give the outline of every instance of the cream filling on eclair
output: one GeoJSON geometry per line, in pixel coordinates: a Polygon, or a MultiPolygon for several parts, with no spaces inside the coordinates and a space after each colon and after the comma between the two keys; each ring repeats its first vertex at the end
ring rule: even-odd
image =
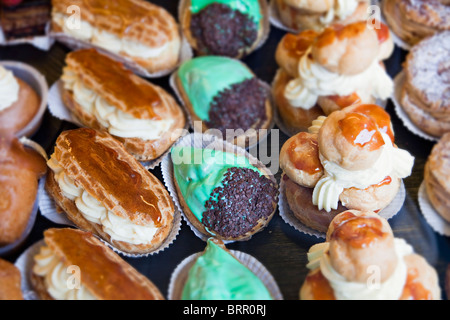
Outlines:
{"type": "Polygon", "coordinates": [[[324,168],[324,174],[314,187],[312,202],[320,210],[325,209],[328,213],[332,209],[337,209],[340,195],[344,189],[349,188],[365,189],[371,186],[379,183],[388,176],[400,178],[404,178],[410,175],[414,164],[414,157],[407,151],[394,147],[389,136],[383,132],[380,131],[384,141],[383,149],[379,157],[372,167],[362,170],[356,170],[354,171],[345,169],[333,162],[327,160],[319,153],[320,160],[324,168]]]}
{"type": "Polygon", "coordinates": [[[94,116],[99,123],[112,135],[123,138],[139,138],[145,140],[154,140],[158,139],[171,128],[174,120],[168,119],[161,120],[139,119],[134,117],[110,104],[103,98],[84,84],[82,80],[77,76],[75,72],[71,71],[69,67],[65,67],[61,78],[64,84],[64,89],[72,91],[74,99],[83,109],[86,112],[94,116]]]}
{"type": "Polygon", "coordinates": [[[151,243],[158,229],[153,224],[147,225],[138,225],[133,223],[129,220],[118,216],[108,209],[100,202],[80,187],[77,186],[75,181],[66,174],[54,156],[53,155],[47,163],[53,172],[55,179],[59,186],[63,195],[74,202],[81,215],[87,220],[101,226],[103,231],[109,235],[113,241],[121,241],[137,245],[151,243]]]}
{"type": "Polygon", "coordinates": [[[40,248],[40,252],[34,256],[34,261],[35,263],[32,270],[34,274],[44,278],[44,283],[48,293],[54,300],[97,300],[80,282],[81,279],[75,279],[76,276],[64,264],[53,251],[50,247],[45,245],[40,248]]]}
{"type": "Polygon", "coordinates": [[[164,43],[161,47],[155,48],[151,48],[136,41],[126,39],[122,39],[111,33],[100,29],[93,26],[88,22],[81,20],[79,21],[79,25],[75,25],[69,16],[59,13],[53,13],[52,16],[54,22],[61,27],[64,33],[77,39],[88,42],[116,54],[120,54],[122,52],[131,57],[146,59],[158,57],[163,53],[170,44],[169,42],[164,43]]]}
{"type": "Polygon", "coordinates": [[[307,255],[309,263],[307,265],[307,269],[314,270],[319,268],[324,277],[328,280],[337,300],[398,300],[402,295],[407,278],[407,268],[404,257],[413,253],[412,247],[402,239],[395,237],[394,242],[395,251],[397,256],[397,265],[393,273],[388,279],[383,282],[379,280],[376,265],[365,271],[370,275],[367,282],[352,282],[347,280],[334,269],[331,263],[328,252],[330,243],[326,242],[317,244],[311,247],[307,255]]]}
{"type": "Polygon", "coordinates": [[[18,100],[20,87],[18,82],[14,76],[12,72],[0,65],[0,112],[8,108],[18,100]]]}
{"type": "Polygon", "coordinates": [[[284,94],[286,98],[292,106],[308,110],[315,106],[320,96],[347,96],[353,93],[357,93],[362,102],[370,102],[372,97],[379,99],[386,99],[392,95],[393,91],[393,81],[376,59],[366,70],[359,74],[349,76],[331,72],[319,64],[314,62],[310,57],[311,46],[302,57],[299,62],[299,77],[290,81],[285,88],[284,94]]]}

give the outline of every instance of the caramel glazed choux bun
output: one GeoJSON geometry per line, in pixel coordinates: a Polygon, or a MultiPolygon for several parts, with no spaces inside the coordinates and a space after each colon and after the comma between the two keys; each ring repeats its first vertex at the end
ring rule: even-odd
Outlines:
{"type": "Polygon", "coordinates": [[[288,130],[292,133],[307,130],[313,120],[322,115],[327,115],[334,111],[358,103],[375,103],[377,99],[385,100],[393,94],[393,81],[386,72],[382,61],[388,58],[392,53],[394,47],[390,32],[386,25],[380,22],[378,28],[370,28],[365,21],[345,25],[334,25],[321,32],[310,30],[296,34],[286,34],[278,45],[276,52],[276,61],[279,67],[272,86],[273,94],[280,119],[288,130]]]}
{"type": "Polygon", "coordinates": [[[285,187],[285,193],[288,204],[294,215],[305,225],[321,232],[325,232],[335,215],[347,209],[379,211],[387,207],[395,197],[401,187],[401,179],[410,175],[414,162],[414,157],[394,144],[394,135],[389,114],[382,108],[376,105],[355,105],[332,113],[327,117],[319,117],[310,128],[308,132],[301,132],[287,140],[280,152],[280,166],[283,171],[282,181],[285,187]]]}
{"type": "Polygon", "coordinates": [[[325,242],[314,245],[309,249],[307,268],[310,270],[300,290],[300,300],[441,300],[441,295],[437,273],[433,267],[420,255],[415,253],[413,249],[404,239],[396,238],[388,222],[377,214],[371,211],[348,210],[341,213],[334,218],[328,230],[325,242]]]}
{"type": "Polygon", "coordinates": [[[282,23],[287,27],[291,29],[300,31],[309,29],[320,30],[334,23],[348,24],[357,21],[366,20],[368,15],[368,8],[371,4],[369,0],[272,0],[276,11],[282,23]]]}

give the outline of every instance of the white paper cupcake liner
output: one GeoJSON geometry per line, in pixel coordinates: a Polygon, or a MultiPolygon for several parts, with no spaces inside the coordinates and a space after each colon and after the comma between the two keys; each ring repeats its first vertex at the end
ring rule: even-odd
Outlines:
{"type": "MultiPolygon", "coordinates": [[[[194,121],[192,118],[188,108],[176,84],[175,77],[176,79],[176,71],[169,77],[169,83],[177,98],[183,108],[188,120],[189,126],[193,131],[200,133],[201,125],[199,130],[195,125],[194,121]]],[[[262,135],[260,135],[258,139],[253,144],[249,144],[245,149],[250,149],[254,147],[267,138],[270,132],[275,126],[275,105],[270,85],[260,79],[259,81],[266,89],[269,94],[269,97],[272,108],[272,120],[268,127],[262,135]]],[[[217,137],[223,140],[226,140],[222,137],[217,137]]]]}
{"type": "Polygon", "coordinates": [[[5,61],[0,61],[0,65],[4,67],[4,68],[13,72],[14,76],[19,78],[31,86],[32,89],[36,91],[36,92],[40,98],[40,105],[35,115],[31,121],[22,129],[16,133],[16,137],[30,137],[38,130],[40,126],[45,112],[47,108],[48,94],[48,86],[45,78],[38,70],[31,66],[27,64],[21,62],[15,61],[11,61],[3,60],[5,61]]]}
{"type": "Polygon", "coordinates": [[[6,40],[3,33],[1,26],[0,27],[0,46],[8,46],[24,44],[29,44],[39,49],[44,51],[48,51],[54,43],[54,39],[48,35],[50,27],[50,23],[47,23],[46,27],[46,31],[44,35],[41,35],[32,37],[28,37],[10,40],[6,40]]]}
{"type": "MultiPolygon", "coordinates": [[[[85,127],[76,117],[64,103],[62,98],[63,82],[60,78],[50,88],[48,98],[48,108],[51,114],[55,117],[61,120],[69,122],[80,127],[85,127]]],[[[146,169],[153,169],[160,165],[163,158],[169,153],[170,149],[169,147],[164,153],[157,158],[153,160],[147,161],[139,161],[146,169]]],[[[186,135],[188,132],[188,125],[187,122],[183,131],[182,130],[182,135],[186,135]]]]}
{"type": "MultiPolygon", "coordinates": [[[[281,179],[280,184],[280,188],[279,201],[278,206],[280,215],[284,221],[298,231],[306,234],[312,236],[314,236],[320,239],[326,239],[326,233],[320,232],[316,230],[305,225],[296,218],[288,203],[285,192],[285,185],[283,179],[281,179]]],[[[406,194],[406,189],[402,180],[400,188],[398,192],[391,203],[386,207],[378,213],[379,215],[387,220],[392,218],[400,211],[403,206],[405,200],[406,194]]]]}
{"type": "MultiPolygon", "coordinates": [[[[250,255],[240,251],[230,250],[230,251],[239,261],[253,272],[264,283],[274,300],[283,300],[282,294],[274,278],[266,268],[255,258],[250,255]]],[[[183,288],[188,278],[188,272],[202,252],[199,252],[191,255],[184,259],[174,270],[171,276],[168,291],[168,300],[181,300],[183,288]]]]}
{"type": "MultiPolygon", "coordinates": [[[[185,136],[176,142],[173,146],[191,146],[197,148],[205,148],[224,151],[237,154],[248,158],[251,164],[259,168],[263,168],[266,171],[273,183],[278,184],[272,173],[256,158],[242,148],[211,135],[196,133],[192,133],[185,136]]],[[[173,172],[173,163],[169,152],[169,155],[162,160],[161,168],[163,180],[175,204],[178,208],[187,224],[198,238],[203,239],[201,240],[206,241],[213,235],[205,235],[195,228],[186,216],[181,205],[176,188],[175,179],[173,172]]],[[[226,244],[234,241],[229,240],[227,241],[222,241],[226,244]]],[[[250,239],[249,237],[244,240],[250,239]]]]}
{"type": "Polygon", "coordinates": [[[395,111],[398,117],[400,118],[404,125],[409,131],[422,138],[429,141],[437,141],[440,139],[428,134],[416,126],[411,120],[408,115],[404,110],[401,103],[402,91],[403,85],[406,79],[406,75],[404,71],[402,71],[394,78],[394,93],[392,97],[392,103],[393,101],[395,111]]]}
{"type": "MultiPolygon", "coordinates": [[[[42,216],[57,224],[70,227],[77,227],[67,216],[64,212],[59,212],[56,204],[52,197],[48,193],[45,188],[45,182],[46,178],[44,176],[39,183],[39,192],[38,203],[42,216]]],[[[127,257],[136,258],[151,256],[163,251],[173,243],[178,235],[181,228],[181,215],[176,206],[175,207],[174,216],[172,229],[168,236],[158,249],[149,253],[141,254],[133,254],[120,250],[105,240],[97,236],[97,238],[103,242],[115,252],[127,257]]]]}
{"type": "Polygon", "coordinates": [[[426,191],[426,187],[425,182],[422,182],[419,188],[418,197],[418,201],[420,209],[427,222],[432,228],[436,232],[441,235],[446,236],[450,236],[450,223],[443,218],[435,209],[429,199],[426,191]]]}
{"type": "Polygon", "coordinates": [[[34,261],[33,257],[39,253],[41,247],[46,244],[44,240],[40,240],[29,247],[18,257],[14,264],[18,269],[21,275],[21,289],[23,296],[25,300],[40,300],[38,294],[34,288],[31,281],[32,269],[34,261]]]}

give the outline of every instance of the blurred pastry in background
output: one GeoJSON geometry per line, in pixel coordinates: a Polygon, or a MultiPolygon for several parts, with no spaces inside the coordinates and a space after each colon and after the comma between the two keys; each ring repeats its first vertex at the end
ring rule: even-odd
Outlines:
{"type": "Polygon", "coordinates": [[[45,175],[47,170],[46,161],[39,153],[32,149],[23,145],[17,138],[10,136],[0,135],[0,192],[1,196],[0,201],[0,247],[12,243],[20,238],[26,229],[35,204],[38,190],[38,179],[45,175]]]}
{"type": "Polygon", "coordinates": [[[211,129],[220,130],[220,138],[244,147],[260,140],[259,129],[269,129],[273,116],[273,108],[269,88],[255,75],[251,69],[240,60],[218,56],[200,56],[185,62],[180,66],[175,74],[175,85],[194,125],[196,121],[201,122],[203,132],[211,129]],[[235,134],[231,137],[227,137],[227,129],[232,129],[235,134]]]}
{"type": "Polygon", "coordinates": [[[411,48],[404,63],[405,78],[401,92],[400,104],[402,108],[406,113],[411,121],[420,129],[426,133],[435,137],[440,137],[445,133],[450,131],[450,31],[445,31],[424,39],[411,48]]]}
{"type": "Polygon", "coordinates": [[[359,21],[366,20],[369,14],[367,9],[371,4],[369,0],[281,0],[270,0],[274,2],[274,7],[283,25],[290,29],[299,31],[310,30],[314,30],[319,31],[335,23],[343,24],[347,24],[359,21]]]}
{"type": "Polygon", "coordinates": [[[312,30],[304,31],[296,35],[287,33],[283,38],[276,49],[276,60],[279,67],[272,86],[275,103],[281,120],[291,133],[307,130],[313,120],[319,115],[327,115],[334,111],[359,103],[375,103],[377,99],[384,100],[390,97],[393,92],[393,81],[387,73],[382,62],[392,54],[394,46],[388,27],[380,22],[380,29],[369,28],[365,22],[358,22],[346,25],[332,25],[320,33],[312,30]]]}
{"type": "Polygon", "coordinates": [[[268,20],[268,7],[265,0],[183,0],[180,5],[180,21],[183,32],[189,42],[196,52],[202,55],[215,55],[226,56],[239,59],[251,53],[264,42],[268,35],[270,26],[268,20]]]}
{"type": "Polygon", "coordinates": [[[94,49],[83,49],[71,52],[66,57],[67,66],[63,70],[62,80],[63,84],[63,100],[66,106],[76,117],[85,126],[100,130],[105,130],[122,142],[127,150],[140,161],[154,160],[164,154],[179,137],[185,125],[185,114],[174,98],[165,90],[134,74],[120,63],[94,49]]]}
{"type": "Polygon", "coordinates": [[[6,41],[25,38],[45,35],[47,32],[47,26],[50,21],[50,15],[51,7],[50,0],[2,0],[0,3],[1,8],[0,17],[0,32],[2,32],[6,41]]]}
{"type": "Polygon", "coordinates": [[[164,300],[162,293],[149,279],[140,273],[91,233],[72,228],[51,228],[44,231],[44,242],[39,251],[32,259],[31,282],[40,299],[45,300],[164,300]]]}
{"type": "Polygon", "coordinates": [[[336,214],[347,209],[381,211],[393,201],[400,189],[401,179],[410,176],[415,159],[405,150],[399,149],[394,143],[394,134],[389,114],[382,108],[376,105],[361,104],[333,112],[327,117],[321,117],[315,121],[309,132],[300,132],[286,141],[280,152],[280,166],[283,171],[283,179],[287,201],[295,217],[305,225],[321,232],[326,232],[329,224],[336,214]]]}
{"type": "Polygon", "coordinates": [[[10,70],[1,65],[0,66],[0,133],[7,134],[15,134],[23,129],[32,121],[39,110],[41,105],[41,98],[35,90],[25,81],[15,75],[12,70],[10,70]]]}
{"type": "Polygon", "coordinates": [[[434,208],[446,221],[450,223],[450,132],[443,135],[440,139],[434,146],[425,165],[424,174],[425,189],[427,196],[434,208]]]}
{"type": "Polygon", "coordinates": [[[382,8],[385,19],[392,30],[399,38],[411,46],[416,44],[423,39],[433,35],[442,31],[450,30],[450,2],[446,0],[382,0],[382,8]]]}
{"type": "Polygon", "coordinates": [[[61,32],[74,39],[89,43],[108,51],[131,60],[152,74],[172,69],[179,63],[181,40],[179,27],[173,16],[163,8],[147,1],[139,0],[118,0],[114,1],[102,0],[91,1],[81,0],[52,0],[52,31],[57,33],[61,32]],[[78,8],[78,12],[69,10],[69,8],[78,8]],[[76,13],[81,20],[76,20],[76,13]]]}
{"type": "Polygon", "coordinates": [[[24,298],[21,289],[21,275],[19,269],[13,264],[8,261],[4,260],[0,258],[0,300],[24,300],[24,298]]]}
{"type": "Polygon", "coordinates": [[[368,211],[348,210],[337,215],[331,223],[326,236],[326,241],[312,246],[309,251],[307,268],[310,270],[300,290],[300,300],[441,300],[441,292],[437,271],[403,239],[394,237],[393,231],[387,221],[374,212],[368,211]]]}

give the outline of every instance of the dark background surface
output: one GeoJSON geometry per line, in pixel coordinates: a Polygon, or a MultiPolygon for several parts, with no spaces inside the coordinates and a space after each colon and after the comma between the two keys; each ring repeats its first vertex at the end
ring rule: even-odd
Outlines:
{"type": "MultiPolygon", "coordinates": [[[[425,257],[429,263],[437,269],[442,290],[444,286],[445,271],[450,261],[450,238],[438,235],[426,222],[419,208],[417,198],[418,190],[423,178],[424,165],[434,143],[425,140],[408,131],[396,115],[391,101],[388,101],[387,110],[391,115],[396,137],[396,142],[399,147],[408,150],[416,158],[412,175],[404,180],[407,192],[404,205],[400,212],[389,221],[396,237],[403,238],[414,247],[415,251],[425,257]]],[[[248,241],[228,244],[227,248],[248,253],[260,261],[273,274],[285,300],[298,300],[298,293],[308,271],[305,266],[307,262],[306,254],[311,245],[324,241],[299,232],[284,222],[277,212],[266,229],[255,235],[248,241]]],[[[158,254],[144,258],[123,258],[153,281],[166,297],[172,272],[183,259],[192,254],[203,250],[206,244],[196,236],[183,220],[179,234],[172,245],[158,254]]],[[[27,63],[35,67],[46,77],[49,87],[61,76],[64,63],[64,59],[69,49],[56,42],[48,52],[39,50],[29,45],[0,47],[0,60],[15,60],[27,63]]],[[[242,60],[263,80],[271,84],[277,68],[274,58],[275,49],[285,31],[271,27],[270,35],[263,47],[242,60]]],[[[53,151],[53,145],[59,133],[64,130],[75,128],[72,124],[56,119],[46,110],[43,122],[39,130],[32,138],[46,149],[49,156],[53,151]]],[[[48,220],[38,213],[34,228],[24,244],[18,251],[4,258],[12,262],[29,246],[43,238],[43,230],[52,227],[63,227],[48,220]]],[[[389,73],[393,78],[401,69],[406,53],[397,47],[393,55],[385,64],[389,73]]],[[[155,0],[154,2],[166,8],[177,18],[177,0],[155,0]]],[[[163,87],[173,94],[167,77],[149,80],[163,87]]],[[[150,171],[162,180],[161,171],[158,167],[150,171]]],[[[287,137],[280,131],[280,148],[287,137]]],[[[276,176],[279,180],[280,171],[276,176]]]]}

